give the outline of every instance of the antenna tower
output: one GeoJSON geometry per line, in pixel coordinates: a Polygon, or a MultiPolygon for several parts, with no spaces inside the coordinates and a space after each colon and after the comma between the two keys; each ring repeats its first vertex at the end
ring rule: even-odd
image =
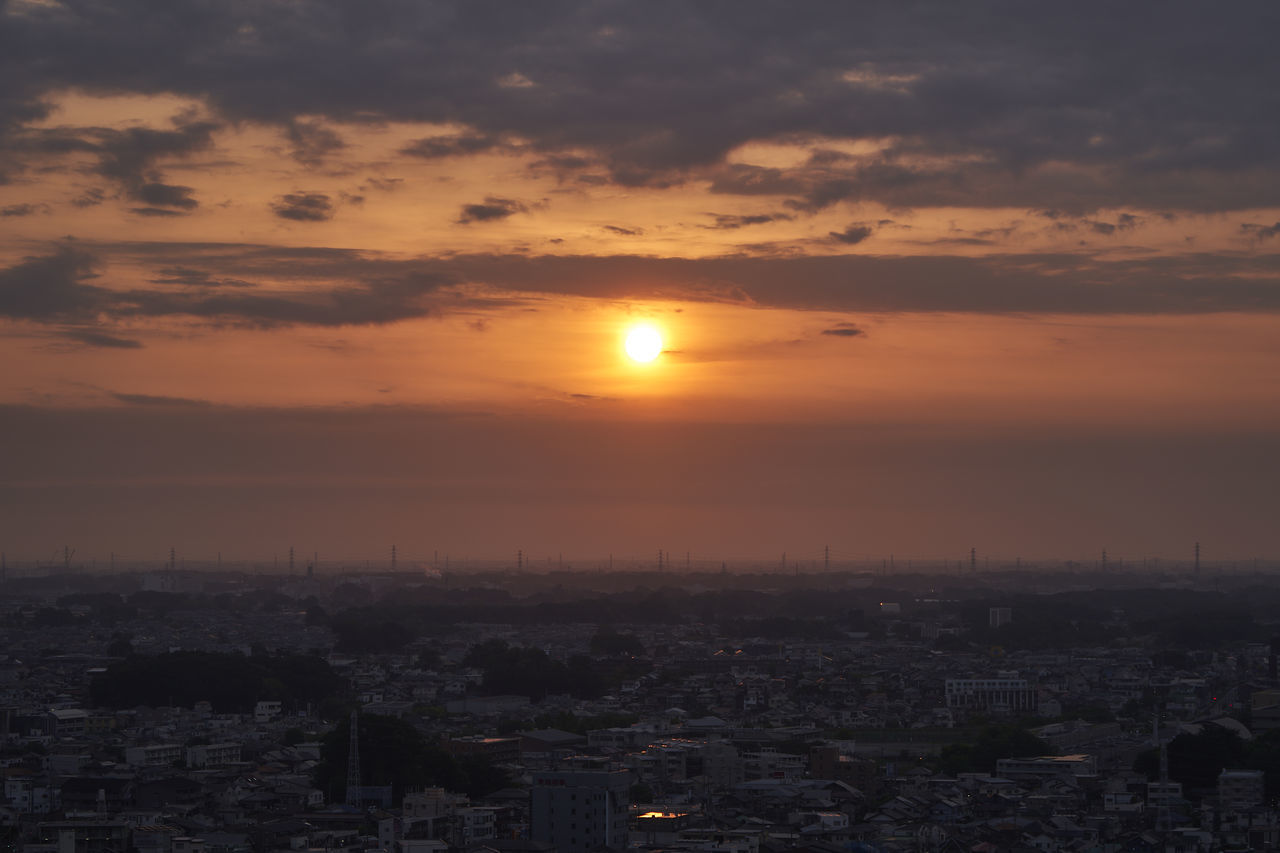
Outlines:
{"type": "Polygon", "coordinates": [[[1159,719],[1157,715],[1153,719],[1153,732],[1159,746],[1160,766],[1159,775],[1161,786],[1161,799],[1157,810],[1156,825],[1157,831],[1167,832],[1172,829],[1172,817],[1169,804],[1168,783],[1168,757],[1167,744],[1162,741],[1159,736],[1159,719]]]}
{"type": "Polygon", "coordinates": [[[291,544],[289,551],[289,558],[288,563],[289,573],[292,575],[294,571],[295,559],[294,548],[291,544]]]}
{"type": "Polygon", "coordinates": [[[972,574],[977,572],[976,553],[976,547],[971,547],[970,554],[970,566],[972,574]]]}
{"type": "Polygon", "coordinates": [[[360,762],[358,744],[358,712],[352,711],[350,719],[350,734],[348,764],[348,775],[346,793],[346,805],[360,807],[362,798],[360,762]]]}
{"type": "Polygon", "coordinates": [[[1197,540],[1194,547],[1194,570],[1196,575],[1198,575],[1200,571],[1200,544],[1197,540]]]}
{"type": "Polygon", "coordinates": [[[391,571],[394,573],[397,569],[397,547],[394,543],[391,547],[391,571]]]}

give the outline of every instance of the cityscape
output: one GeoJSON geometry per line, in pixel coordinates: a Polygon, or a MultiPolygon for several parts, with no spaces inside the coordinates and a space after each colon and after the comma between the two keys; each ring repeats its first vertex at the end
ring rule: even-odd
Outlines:
{"type": "Polygon", "coordinates": [[[278,850],[505,851],[677,850],[681,851],[868,850],[1262,850],[1280,840],[1280,651],[1275,574],[1207,565],[1142,573],[1075,567],[885,575],[837,570],[815,573],[516,570],[259,573],[173,568],[43,574],[5,580],[3,606],[4,830],[10,849],[46,853],[115,853],[120,850],[243,853],[278,850]]]}
{"type": "Polygon", "coordinates": [[[1280,849],[1280,29],[1275,0],[1020,3],[1003,0],[358,0],[0,0],[0,853],[1237,853],[1280,849]]]}

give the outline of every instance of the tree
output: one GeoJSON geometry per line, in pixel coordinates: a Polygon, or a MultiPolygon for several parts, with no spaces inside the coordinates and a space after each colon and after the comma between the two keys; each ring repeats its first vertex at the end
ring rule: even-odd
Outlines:
{"type": "MultiPolygon", "coordinates": [[[[363,785],[392,785],[393,801],[399,802],[406,790],[414,787],[437,786],[479,797],[507,786],[510,782],[506,774],[481,759],[469,758],[460,762],[422,735],[410,724],[397,718],[373,714],[358,715],[360,760],[363,785]]],[[[350,735],[350,719],[343,721],[322,740],[320,761],[315,770],[313,782],[331,800],[340,800],[345,796],[350,735]]]]}
{"type": "Polygon", "coordinates": [[[1006,725],[991,725],[983,729],[972,743],[957,743],[943,747],[940,754],[942,772],[952,775],[962,772],[993,773],[998,759],[1036,756],[1053,754],[1049,745],[1023,728],[1006,725]]]}
{"type": "MultiPolygon", "coordinates": [[[[1181,783],[1187,792],[1213,788],[1222,769],[1243,766],[1247,745],[1232,731],[1211,723],[1203,725],[1198,733],[1183,732],[1168,743],[1167,748],[1170,778],[1181,783]]],[[[1140,754],[1135,760],[1134,769],[1154,779],[1159,767],[1159,751],[1153,749],[1140,754]]]]}

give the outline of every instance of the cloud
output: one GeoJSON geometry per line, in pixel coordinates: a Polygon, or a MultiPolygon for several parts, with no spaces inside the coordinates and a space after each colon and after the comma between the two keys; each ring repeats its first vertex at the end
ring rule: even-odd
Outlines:
{"type": "Polygon", "coordinates": [[[749,226],[779,221],[789,221],[795,218],[789,214],[781,213],[771,213],[767,214],[738,215],[720,214],[706,214],[715,217],[714,225],[699,225],[700,228],[715,230],[734,230],[749,226]]]}
{"type": "Polygon", "coordinates": [[[486,152],[501,146],[500,139],[486,135],[471,133],[427,137],[415,140],[400,149],[400,153],[417,158],[434,159],[486,152]]]}
{"type": "MultiPolygon", "coordinates": [[[[7,146],[17,155],[56,156],[74,153],[91,153],[98,159],[93,173],[118,184],[126,197],[154,209],[172,208],[176,211],[190,211],[199,205],[190,187],[165,184],[159,163],[166,159],[188,157],[212,146],[212,135],[219,125],[211,122],[188,121],[178,116],[172,129],[133,127],[122,130],[102,127],[67,127],[45,128],[13,134],[7,146]]],[[[105,198],[101,190],[91,189],[72,203],[82,207],[99,203],[105,198]]],[[[4,140],[0,137],[0,151],[4,140]]]]}
{"type": "MultiPolygon", "coordinates": [[[[96,318],[189,318],[257,327],[379,325],[440,312],[437,291],[457,281],[452,272],[399,261],[372,261],[351,250],[289,249],[172,243],[144,243],[89,250],[77,246],[61,245],[49,255],[29,258],[0,272],[0,316],[53,323],[96,318]],[[96,278],[109,279],[112,265],[104,256],[126,254],[158,267],[153,283],[182,286],[181,290],[105,287],[87,283],[96,278]],[[268,289],[231,276],[236,271],[306,286],[268,289]]],[[[454,295],[447,301],[451,310],[474,308],[474,301],[454,295]]]]}
{"type": "Polygon", "coordinates": [[[848,225],[843,231],[837,232],[829,232],[829,237],[837,242],[845,244],[854,245],[862,242],[869,238],[875,232],[870,226],[855,224],[848,225]]]}
{"type": "Polygon", "coordinates": [[[327,194],[312,192],[303,192],[282,195],[270,205],[273,213],[278,217],[295,221],[308,222],[319,222],[331,219],[335,211],[330,198],[327,194]]]}
{"type": "Polygon", "coordinates": [[[644,230],[640,228],[626,228],[618,226],[608,225],[604,225],[603,229],[621,236],[639,236],[644,234],[644,230]]]}
{"type": "Polygon", "coordinates": [[[129,208],[129,212],[138,215],[150,217],[175,217],[183,215],[182,211],[164,208],[154,207],[143,207],[139,208],[129,208]]]}
{"type": "Polygon", "coordinates": [[[96,330],[87,328],[72,328],[63,330],[62,336],[69,339],[88,346],[103,348],[132,349],[139,349],[144,346],[140,341],[120,337],[96,330]]]}
{"type": "Polygon", "coordinates": [[[190,210],[197,207],[198,203],[191,195],[193,191],[191,187],[165,184],[157,182],[150,182],[141,185],[132,193],[132,197],[151,206],[173,207],[183,210],[190,210]]]}
{"type": "MultiPolygon", "coordinates": [[[[271,123],[294,136],[295,155],[305,161],[325,155],[329,123],[425,123],[460,129],[445,137],[426,137],[415,156],[436,157],[490,150],[509,139],[543,156],[581,156],[601,165],[600,177],[625,185],[669,186],[695,179],[713,179],[719,192],[778,193],[803,213],[844,201],[871,199],[900,208],[936,205],[1057,207],[1077,213],[1125,206],[1148,210],[1217,210],[1267,207],[1276,203],[1280,96],[1268,82],[1280,77],[1269,0],[1243,0],[1208,25],[1196,4],[1175,4],[1156,16],[1105,4],[1021,6],[980,0],[960,15],[944,4],[926,0],[873,9],[835,4],[795,7],[750,0],[733,5],[684,4],[655,15],[645,4],[568,3],[505,15],[499,25],[484,10],[376,0],[340,12],[336,3],[177,4],[165,16],[148,16],[139,0],[122,4],[78,4],[73,15],[52,8],[7,16],[0,68],[7,85],[0,102],[0,138],[13,143],[33,121],[47,119],[51,92],[171,94],[200,100],[221,121],[271,123]],[[798,168],[728,175],[728,153],[757,140],[810,141],[816,156],[798,168]],[[881,153],[834,156],[832,140],[879,140],[881,153]]],[[[135,176],[141,169],[122,148],[153,158],[180,156],[174,139],[126,139],[103,161],[135,176]]]]}
{"type": "Polygon", "coordinates": [[[79,208],[84,208],[96,206],[104,202],[106,197],[104,191],[98,188],[91,188],[86,190],[79,196],[72,200],[72,205],[79,208]]]}
{"type": "Polygon", "coordinates": [[[163,268],[158,271],[161,277],[149,279],[152,283],[163,284],[173,284],[191,287],[254,287],[254,283],[239,279],[214,278],[209,271],[177,266],[163,268]]]}
{"type": "Polygon", "coordinates": [[[830,336],[850,338],[855,337],[862,337],[866,335],[865,330],[852,323],[843,322],[837,324],[833,327],[824,330],[820,333],[825,336],[830,336]]]}
{"type": "Polygon", "coordinates": [[[70,246],[61,246],[48,256],[29,257],[14,266],[0,270],[0,317],[45,321],[65,320],[88,316],[111,303],[110,292],[85,282],[95,277],[95,258],[87,252],[70,246]]]}
{"type": "Polygon", "coordinates": [[[517,213],[527,212],[528,207],[523,203],[515,200],[491,196],[487,196],[482,204],[465,204],[457,221],[460,224],[469,224],[475,222],[487,222],[505,219],[517,213]]]}
{"type": "Polygon", "coordinates": [[[1267,240],[1275,237],[1280,234],[1280,221],[1269,226],[1253,223],[1241,223],[1241,232],[1256,240],[1267,240]]]}
{"type": "Polygon", "coordinates": [[[205,400],[178,397],[116,392],[109,392],[111,397],[120,402],[135,406],[160,407],[208,407],[212,405],[209,401],[205,400]]]}
{"type": "Polygon", "coordinates": [[[41,204],[23,203],[21,204],[10,205],[0,208],[0,217],[24,217],[34,215],[38,213],[47,213],[51,211],[47,204],[41,204]]]}
{"type": "Polygon", "coordinates": [[[823,256],[730,256],[689,259],[630,256],[554,256],[483,254],[403,258],[339,249],[188,243],[107,243],[90,246],[64,245],[0,271],[0,316],[53,324],[119,322],[149,318],[167,318],[262,328],[289,326],[337,327],[385,324],[427,316],[528,306],[530,295],[562,295],[608,300],[661,298],[845,313],[918,312],[1091,315],[1120,314],[1195,314],[1239,311],[1280,313],[1280,254],[1200,254],[1108,260],[1073,254],[1002,254],[983,257],[846,254],[823,256]],[[154,270],[145,287],[131,286],[137,268],[154,270]],[[116,281],[117,262],[132,277],[116,281]]]}
{"type": "Polygon", "coordinates": [[[291,156],[301,164],[311,167],[315,167],[323,163],[326,157],[346,147],[345,142],[336,132],[317,121],[291,120],[285,128],[286,136],[292,145],[291,156]]]}

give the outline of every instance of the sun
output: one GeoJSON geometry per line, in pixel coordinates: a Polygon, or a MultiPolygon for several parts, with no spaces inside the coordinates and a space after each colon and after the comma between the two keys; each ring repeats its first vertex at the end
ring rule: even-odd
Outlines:
{"type": "Polygon", "coordinates": [[[634,327],[628,332],[625,342],[625,351],[632,360],[643,363],[651,362],[662,353],[663,343],[660,333],[651,326],[643,325],[634,327]]]}

